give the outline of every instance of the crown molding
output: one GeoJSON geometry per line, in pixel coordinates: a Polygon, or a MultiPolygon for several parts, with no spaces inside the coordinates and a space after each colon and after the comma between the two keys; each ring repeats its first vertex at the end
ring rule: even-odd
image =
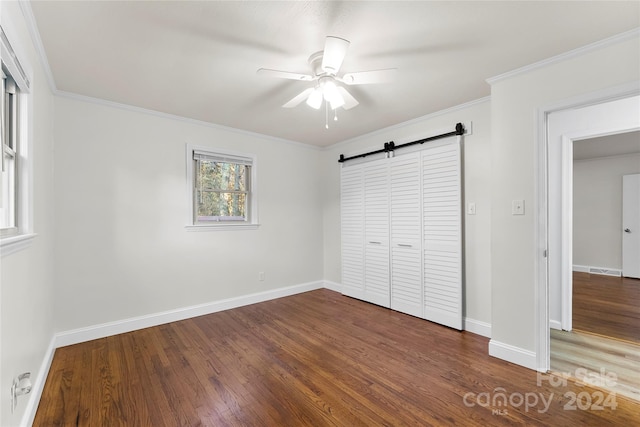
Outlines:
{"type": "Polygon", "coordinates": [[[121,103],[74,93],[65,91],[57,90],[55,93],[56,96],[77,101],[90,103],[117,109],[129,111],[153,116],[169,120],[176,121],[223,131],[235,133],[255,138],[266,139],[271,141],[319,151],[321,147],[313,145],[259,133],[213,123],[205,121],[172,114],[121,103]]]}
{"type": "Polygon", "coordinates": [[[507,79],[527,73],[545,67],[565,61],[569,59],[589,53],[599,49],[617,44],[621,42],[635,38],[640,36],[640,28],[636,28],[626,32],[604,39],[570,51],[527,65],[487,79],[485,80],[489,85],[493,85],[507,79]]]}
{"type": "Polygon", "coordinates": [[[387,127],[373,131],[369,133],[365,134],[327,146],[321,148],[325,151],[346,146],[356,141],[366,138],[370,138],[383,133],[408,126],[423,122],[443,115],[452,113],[469,108],[475,105],[481,104],[486,102],[490,102],[491,98],[492,97],[488,96],[441,110],[400,123],[387,127]]]}

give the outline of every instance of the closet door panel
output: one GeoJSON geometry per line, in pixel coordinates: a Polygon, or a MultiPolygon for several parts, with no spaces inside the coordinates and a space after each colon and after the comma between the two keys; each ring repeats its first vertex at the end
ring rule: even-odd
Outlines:
{"type": "Polygon", "coordinates": [[[420,153],[416,152],[392,158],[390,174],[391,222],[391,308],[412,315],[421,317],[423,312],[422,295],[422,269],[420,252],[421,242],[420,160],[420,153]]]}
{"type": "Polygon", "coordinates": [[[424,279],[424,318],[457,329],[462,329],[462,266],[461,181],[460,146],[458,142],[422,151],[423,251],[424,279]]]}
{"type": "Polygon", "coordinates": [[[386,307],[390,306],[389,248],[389,182],[388,175],[389,167],[387,159],[383,159],[364,164],[364,219],[365,239],[364,300],[386,307]]]}
{"type": "Polygon", "coordinates": [[[364,270],[365,266],[364,249],[364,226],[363,222],[364,210],[364,181],[363,168],[360,164],[352,166],[343,166],[341,170],[341,235],[342,257],[342,293],[355,298],[364,298],[364,270]]]}
{"type": "Polygon", "coordinates": [[[392,247],[392,254],[391,300],[391,308],[395,310],[415,316],[422,317],[423,310],[422,304],[421,262],[419,249],[411,249],[392,247]]]}

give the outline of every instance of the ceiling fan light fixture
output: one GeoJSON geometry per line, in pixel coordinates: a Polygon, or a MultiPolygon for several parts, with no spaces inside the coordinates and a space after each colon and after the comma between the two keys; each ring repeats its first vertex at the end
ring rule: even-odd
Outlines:
{"type": "Polygon", "coordinates": [[[338,90],[336,84],[332,80],[328,80],[323,83],[322,89],[324,100],[330,104],[332,109],[336,110],[335,109],[342,106],[345,102],[342,96],[338,90]]]}
{"type": "Polygon", "coordinates": [[[316,87],[306,100],[306,104],[312,108],[316,109],[316,110],[320,108],[322,103],[323,97],[323,90],[318,87],[316,87]]]}
{"type": "Polygon", "coordinates": [[[340,99],[332,101],[329,102],[332,110],[336,110],[337,108],[342,107],[345,103],[343,99],[341,97],[340,99]]]}

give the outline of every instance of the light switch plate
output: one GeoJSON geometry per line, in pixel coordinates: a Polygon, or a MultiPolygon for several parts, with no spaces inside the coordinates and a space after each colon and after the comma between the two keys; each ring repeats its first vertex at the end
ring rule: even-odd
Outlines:
{"type": "Polygon", "coordinates": [[[476,213],[476,204],[473,202],[469,202],[467,205],[467,214],[470,215],[475,215],[476,213]]]}

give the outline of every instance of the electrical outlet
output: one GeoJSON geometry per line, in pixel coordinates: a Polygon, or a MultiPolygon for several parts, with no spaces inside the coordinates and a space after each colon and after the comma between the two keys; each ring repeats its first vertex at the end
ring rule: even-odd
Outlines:
{"type": "Polygon", "coordinates": [[[524,215],[524,200],[513,200],[512,203],[512,215],[524,215]]]}
{"type": "Polygon", "coordinates": [[[30,372],[26,372],[14,378],[11,388],[10,394],[11,404],[11,414],[15,411],[18,396],[25,395],[31,392],[32,386],[30,379],[30,372]]]}

